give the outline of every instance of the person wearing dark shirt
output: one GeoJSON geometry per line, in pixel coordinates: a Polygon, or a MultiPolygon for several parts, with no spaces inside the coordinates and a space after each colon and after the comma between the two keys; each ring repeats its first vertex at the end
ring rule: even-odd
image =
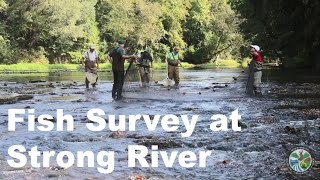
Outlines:
{"type": "Polygon", "coordinates": [[[124,74],[125,72],[124,67],[124,63],[126,59],[136,59],[136,56],[134,55],[126,55],[126,52],[124,46],[126,41],[122,40],[120,41],[119,42],[119,46],[112,50],[109,54],[110,57],[112,62],[112,69],[114,80],[113,86],[112,89],[112,98],[115,100],[121,100],[122,98],[122,92],[124,81],[124,74]]]}

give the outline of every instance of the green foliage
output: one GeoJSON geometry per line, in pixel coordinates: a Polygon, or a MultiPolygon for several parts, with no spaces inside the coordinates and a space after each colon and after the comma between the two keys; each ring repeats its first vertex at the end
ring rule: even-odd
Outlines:
{"type": "Polygon", "coordinates": [[[14,63],[18,62],[57,63],[78,63],[88,46],[92,44],[97,47],[101,61],[105,62],[105,52],[116,46],[115,43],[120,39],[127,39],[128,53],[136,52],[138,46],[148,46],[156,62],[163,62],[167,53],[175,46],[180,47],[184,61],[195,64],[206,63],[213,60],[218,56],[221,58],[238,57],[240,47],[243,43],[241,34],[238,33],[238,25],[240,21],[226,0],[108,0],[5,0],[0,0],[0,14],[1,18],[0,25],[0,36],[4,40],[0,40],[0,62],[7,62],[14,63]]]}
{"type": "Polygon", "coordinates": [[[161,23],[159,19],[161,12],[157,3],[152,3],[148,1],[144,0],[99,0],[97,6],[97,12],[98,22],[101,33],[103,39],[108,41],[112,43],[122,38],[125,39],[133,39],[135,42],[135,44],[144,44],[149,41],[151,42],[158,41],[162,37],[163,33],[163,28],[161,23]]]}
{"type": "Polygon", "coordinates": [[[12,54],[9,41],[2,36],[0,34],[0,63],[10,63],[10,60],[12,56],[12,54]]]}
{"type": "Polygon", "coordinates": [[[213,59],[217,56],[222,56],[225,58],[231,55],[238,56],[239,52],[239,45],[243,42],[241,34],[238,33],[238,28],[239,20],[234,12],[226,1],[222,0],[195,0],[191,2],[191,7],[185,23],[184,24],[184,37],[186,41],[189,46],[186,51],[185,58],[186,61],[196,64],[200,64],[208,62],[213,59]]]}
{"type": "Polygon", "coordinates": [[[243,58],[241,61],[241,67],[245,67],[244,68],[248,67],[249,64],[251,60],[250,58],[243,58]]]}
{"type": "Polygon", "coordinates": [[[0,0],[0,11],[4,10],[7,6],[7,2],[6,4],[5,0],[0,0]]]}
{"type": "Polygon", "coordinates": [[[185,21],[188,13],[188,9],[190,6],[190,0],[174,0],[176,1],[168,0],[154,0],[152,1],[158,2],[161,6],[161,11],[163,12],[163,16],[161,18],[162,22],[165,32],[165,34],[162,40],[162,42],[170,47],[172,47],[177,46],[181,48],[185,48],[187,45],[184,40],[183,37],[183,28],[181,22],[185,21]]]}
{"type": "Polygon", "coordinates": [[[77,51],[75,52],[68,52],[68,54],[70,58],[70,63],[76,64],[80,64],[81,62],[81,61],[83,54],[81,52],[77,51]]]}
{"type": "Polygon", "coordinates": [[[319,47],[320,41],[320,31],[319,33],[320,22],[318,18],[320,15],[320,1],[302,0],[293,0],[289,1],[277,0],[270,1],[266,0],[255,1],[249,0],[231,0],[233,8],[240,13],[244,20],[241,26],[241,30],[246,40],[251,43],[258,44],[264,49],[265,56],[271,59],[275,59],[279,58],[284,64],[296,66],[309,66],[320,65],[319,59],[320,57],[319,47]],[[298,59],[293,61],[289,59],[298,59]]]}
{"type": "Polygon", "coordinates": [[[151,49],[153,50],[150,53],[153,55],[155,63],[156,62],[165,62],[166,54],[170,51],[170,47],[164,44],[160,43],[153,43],[151,49]]]}
{"type": "Polygon", "coordinates": [[[220,59],[216,60],[213,64],[220,67],[238,67],[242,65],[239,63],[231,57],[230,56],[224,59],[220,59]]]}
{"type": "Polygon", "coordinates": [[[3,18],[2,18],[4,14],[3,13],[5,10],[7,6],[6,2],[4,0],[0,0],[0,18],[1,16],[0,23],[0,63],[7,63],[11,57],[10,46],[9,40],[5,37],[6,35],[6,33],[4,29],[4,23],[3,18]]]}
{"type": "Polygon", "coordinates": [[[70,59],[67,55],[69,51],[82,50],[84,46],[90,43],[98,43],[98,30],[95,26],[95,8],[94,10],[95,1],[91,0],[86,0],[82,1],[76,0],[62,0],[58,1],[54,0],[8,0],[8,5],[6,22],[7,31],[10,37],[11,42],[23,52],[19,54],[30,54],[25,51],[32,51],[31,54],[44,48],[46,57],[49,59],[50,63],[63,62],[70,59]]]}
{"type": "Polygon", "coordinates": [[[45,55],[45,53],[44,49],[40,47],[38,50],[33,50],[33,49],[29,51],[20,51],[20,53],[19,54],[15,54],[14,56],[17,60],[17,62],[22,63],[33,63],[48,64],[49,62],[45,55]]]}

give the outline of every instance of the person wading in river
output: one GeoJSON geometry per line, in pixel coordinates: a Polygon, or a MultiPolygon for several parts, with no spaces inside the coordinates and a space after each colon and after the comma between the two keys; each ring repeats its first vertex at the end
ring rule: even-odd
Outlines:
{"type": "Polygon", "coordinates": [[[168,53],[166,57],[166,61],[168,65],[168,78],[175,81],[175,87],[179,87],[179,69],[178,65],[181,65],[180,60],[179,53],[179,49],[178,47],[174,47],[172,52],[168,53]]]}
{"type": "Polygon", "coordinates": [[[111,59],[112,65],[112,69],[114,80],[114,82],[112,90],[112,98],[115,100],[121,100],[122,98],[122,92],[124,81],[124,74],[125,72],[124,67],[124,63],[126,59],[134,59],[138,58],[134,55],[126,55],[126,52],[124,47],[125,45],[125,40],[120,40],[119,42],[119,46],[115,48],[110,52],[109,51],[109,56],[112,60],[111,59]]]}
{"type": "Polygon", "coordinates": [[[92,45],[88,48],[90,49],[83,54],[83,58],[82,65],[86,66],[85,67],[86,76],[85,80],[86,88],[89,88],[89,83],[91,83],[93,88],[94,86],[95,88],[98,79],[97,70],[99,67],[99,60],[98,53],[93,45],[92,45]]]}
{"type": "Polygon", "coordinates": [[[250,73],[249,71],[249,76],[253,77],[253,85],[252,83],[254,94],[257,95],[261,95],[261,86],[260,88],[262,73],[262,69],[263,59],[261,55],[261,51],[259,46],[255,45],[250,45],[251,48],[250,53],[252,57],[249,67],[250,73]]]}
{"type": "Polygon", "coordinates": [[[145,48],[145,50],[141,52],[138,60],[139,73],[141,78],[142,83],[142,87],[146,87],[149,86],[150,79],[150,75],[151,71],[153,58],[152,57],[150,53],[148,48],[145,48]]]}

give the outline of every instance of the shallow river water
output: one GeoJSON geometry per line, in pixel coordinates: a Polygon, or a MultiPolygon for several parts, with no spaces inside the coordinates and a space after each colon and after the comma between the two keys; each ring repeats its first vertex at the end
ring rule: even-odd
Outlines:
{"type": "MultiPolygon", "coordinates": [[[[263,91],[263,97],[248,97],[245,93],[247,75],[240,69],[184,70],[180,71],[181,85],[180,89],[167,88],[155,83],[165,78],[166,71],[158,71],[154,73],[152,82],[149,88],[126,92],[124,100],[115,102],[111,99],[112,77],[111,72],[100,72],[98,87],[86,89],[83,82],[84,74],[79,72],[60,72],[49,74],[14,75],[2,74],[0,78],[0,89],[2,93],[16,93],[34,95],[32,99],[0,105],[0,179],[132,179],[280,179],[316,179],[319,174],[319,169],[313,168],[304,174],[298,174],[292,171],[288,164],[290,154],[294,148],[303,147],[309,150],[315,160],[319,160],[320,84],[320,77],[310,74],[289,73],[278,70],[264,70],[262,87],[263,91]],[[21,168],[13,168],[8,165],[8,148],[13,145],[23,145],[27,151],[36,146],[39,151],[70,151],[75,154],[79,151],[92,151],[96,154],[101,151],[115,151],[114,171],[109,174],[100,174],[96,168],[100,166],[95,162],[95,167],[79,167],[61,168],[53,160],[49,167],[35,168],[30,164],[29,157],[27,165],[21,168]],[[190,137],[182,137],[180,133],[186,131],[181,119],[176,132],[166,132],[159,123],[154,131],[148,131],[145,121],[141,120],[136,121],[136,131],[113,132],[107,128],[97,132],[90,131],[86,126],[88,110],[95,108],[105,111],[105,119],[110,115],[132,115],[143,114],[152,116],[173,114],[177,116],[184,115],[199,115],[194,131],[190,137]],[[128,145],[143,145],[150,150],[152,145],[158,145],[159,151],[174,152],[193,151],[198,157],[199,151],[212,151],[211,155],[206,160],[206,167],[199,167],[198,162],[193,168],[183,168],[176,159],[172,167],[166,167],[160,158],[158,167],[128,167],[128,145]],[[8,132],[8,109],[35,109],[35,115],[48,114],[56,117],[56,109],[63,109],[65,114],[73,115],[74,121],[74,131],[58,131],[42,132],[38,130],[28,133],[27,113],[24,122],[17,123],[15,131],[8,132]],[[214,132],[210,129],[211,115],[222,114],[229,117],[236,109],[242,117],[239,123],[242,131],[233,131],[229,121],[227,131],[214,132]]],[[[150,163],[152,159],[150,153],[146,159],[150,163]]],[[[43,162],[39,157],[38,161],[43,162]]]]}

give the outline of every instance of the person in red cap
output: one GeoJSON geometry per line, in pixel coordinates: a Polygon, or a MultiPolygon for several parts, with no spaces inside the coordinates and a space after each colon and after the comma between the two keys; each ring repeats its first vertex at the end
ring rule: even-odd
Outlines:
{"type": "MultiPolygon", "coordinates": [[[[249,66],[250,73],[249,76],[249,80],[251,76],[253,82],[252,87],[253,85],[253,91],[254,95],[261,95],[261,86],[260,88],[262,73],[262,69],[263,59],[261,55],[261,50],[259,46],[257,45],[250,45],[251,49],[250,48],[250,53],[252,57],[252,59],[249,66]]],[[[248,92],[251,94],[252,94],[252,92],[248,92]]]]}

